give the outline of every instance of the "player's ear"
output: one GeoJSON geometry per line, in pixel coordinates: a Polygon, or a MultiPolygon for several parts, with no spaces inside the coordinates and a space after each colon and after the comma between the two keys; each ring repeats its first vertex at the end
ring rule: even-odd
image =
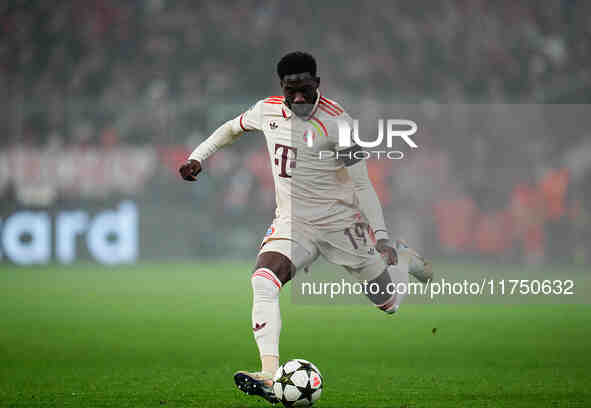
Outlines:
{"type": "Polygon", "coordinates": [[[316,86],[319,87],[320,83],[320,77],[317,77],[315,78],[316,82],[316,86]]]}

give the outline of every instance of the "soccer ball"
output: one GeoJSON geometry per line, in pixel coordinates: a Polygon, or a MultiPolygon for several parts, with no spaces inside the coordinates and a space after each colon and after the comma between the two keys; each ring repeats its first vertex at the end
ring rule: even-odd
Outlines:
{"type": "Polygon", "coordinates": [[[287,362],[280,366],[276,372],[273,379],[274,383],[273,388],[276,397],[282,402],[285,407],[309,407],[320,398],[323,386],[323,380],[319,370],[314,364],[306,360],[300,359],[295,359],[287,362]]]}

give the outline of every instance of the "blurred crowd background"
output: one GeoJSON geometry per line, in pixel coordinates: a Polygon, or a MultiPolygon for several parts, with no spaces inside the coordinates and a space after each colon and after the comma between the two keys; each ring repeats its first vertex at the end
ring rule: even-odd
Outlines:
{"type": "Polygon", "coordinates": [[[176,170],[188,153],[222,122],[237,115],[259,99],[280,92],[274,66],[281,56],[292,50],[306,50],[317,57],[322,93],[338,101],[372,131],[375,118],[413,115],[420,127],[416,140],[422,148],[399,161],[370,161],[370,172],[382,200],[393,235],[404,235],[418,247],[433,254],[535,263],[557,260],[588,264],[591,243],[591,3],[584,0],[499,1],[471,0],[413,1],[281,1],[101,0],[61,1],[6,0],[0,6],[0,198],[0,220],[21,209],[101,208],[129,198],[139,203],[141,255],[147,258],[209,256],[252,257],[273,214],[274,194],[267,153],[262,138],[250,135],[215,157],[200,182],[189,185],[180,181],[176,170]]]}

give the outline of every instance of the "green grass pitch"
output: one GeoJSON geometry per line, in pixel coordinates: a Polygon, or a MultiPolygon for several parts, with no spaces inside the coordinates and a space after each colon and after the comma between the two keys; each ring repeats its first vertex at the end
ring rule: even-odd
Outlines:
{"type": "MultiPolygon", "coordinates": [[[[250,326],[250,263],[169,263],[110,268],[86,265],[33,268],[0,267],[0,407],[217,407],[242,408],[270,406],[265,401],[239,393],[233,385],[232,374],[236,369],[258,370],[258,357],[250,326]]],[[[282,295],[283,328],[281,346],[282,360],[301,357],[317,363],[325,378],[324,395],[316,406],[320,408],[479,407],[591,407],[591,315],[589,306],[575,305],[488,304],[406,304],[398,316],[388,316],[367,305],[313,306],[291,303],[288,289],[282,295]]]]}

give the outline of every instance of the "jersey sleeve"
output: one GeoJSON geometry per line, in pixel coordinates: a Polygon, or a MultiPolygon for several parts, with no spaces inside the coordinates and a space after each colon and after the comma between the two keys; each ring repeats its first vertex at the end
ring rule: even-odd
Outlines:
{"type": "Polygon", "coordinates": [[[368,221],[374,232],[376,239],[389,239],[388,233],[384,219],[382,207],[368,174],[366,163],[363,161],[358,164],[351,166],[347,169],[349,175],[352,180],[356,195],[359,202],[359,208],[368,221]]]}
{"type": "Polygon", "coordinates": [[[263,102],[264,101],[260,100],[239,116],[236,120],[238,125],[242,131],[262,130],[262,116],[263,102]]]}
{"type": "Polygon", "coordinates": [[[223,147],[232,143],[240,137],[244,132],[252,130],[259,130],[261,121],[261,107],[259,101],[248,110],[233,119],[226,122],[215,130],[212,134],[195,149],[188,158],[190,160],[197,160],[202,163],[223,147]]]}

